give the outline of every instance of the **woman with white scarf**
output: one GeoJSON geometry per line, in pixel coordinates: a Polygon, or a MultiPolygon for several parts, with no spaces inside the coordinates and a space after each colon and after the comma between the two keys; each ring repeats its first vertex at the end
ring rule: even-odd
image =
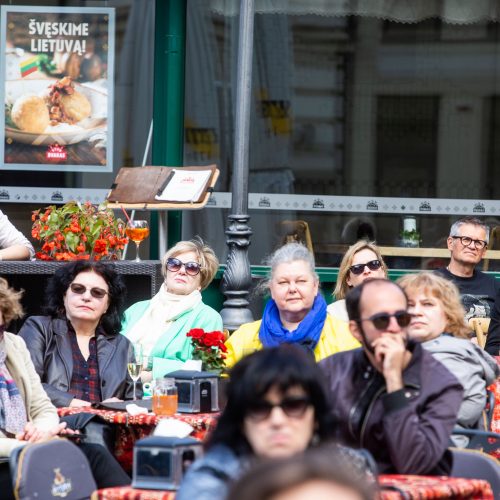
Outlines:
{"type": "Polygon", "coordinates": [[[143,383],[162,376],[167,373],[181,368],[184,362],[191,359],[192,353],[191,339],[185,334],[194,328],[200,328],[206,331],[222,330],[222,319],[218,312],[203,303],[200,291],[208,286],[216,274],[219,263],[214,251],[200,240],[197,239],[178,243],[166,253],[162,260],[162,273],[165,279],[158,293],[150,300],[138,302],[126,310],[121,332],[133,343],[142,345],[143,353],[147,357],[149,370],[141,373],[143,383]]]}

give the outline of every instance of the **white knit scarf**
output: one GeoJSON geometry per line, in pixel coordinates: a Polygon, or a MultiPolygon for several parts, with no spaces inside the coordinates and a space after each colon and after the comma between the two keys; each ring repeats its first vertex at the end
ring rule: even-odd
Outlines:
{"type": "Polygon", "coordinates": [[[180,316],[186,312],[196,307],[202,300],[201,294],[197,289],[188,295],[184,295],[172,294],[166,290],[166,285],[162,284],[159,291],[152,299],[148,307],[140,319],[133,326],[127,335],[128,339],[132,342],[142,344],[144,355],[148,356],[161,335],[165,333],[173,322],[180,316]]]}

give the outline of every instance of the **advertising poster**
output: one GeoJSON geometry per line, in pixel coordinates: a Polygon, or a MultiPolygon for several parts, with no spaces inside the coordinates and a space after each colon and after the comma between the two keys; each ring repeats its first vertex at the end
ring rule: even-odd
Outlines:
{"type": "Polygon", "coordinates": [[[4,102],[4,120],[1,126],[0,148],[1,170],[112,172],[113,162],[114,43],[115,21],[113,8],[35,7],[1,6],[1,25],[0,96],[4,102]]]}

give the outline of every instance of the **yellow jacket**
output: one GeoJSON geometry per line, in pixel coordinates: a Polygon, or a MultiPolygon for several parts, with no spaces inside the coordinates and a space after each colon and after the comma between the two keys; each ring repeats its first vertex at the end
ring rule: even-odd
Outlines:
{"type": "MultiPolygon", "coordinates": [[[[360,343],[351,335],[347,322],[342,321],[328,314],[319,340],[314,351],[315,358],[317,362],[335,353],[360,347],[360,343]]],[[[254,351],[262,349],[262,345],[259,339],[259,332],[262,319],[254,322],[244,324],[229,337],[225,344],[228,350],[226,360],[226,367],[230,368],[243,357],[254,351]]]]}

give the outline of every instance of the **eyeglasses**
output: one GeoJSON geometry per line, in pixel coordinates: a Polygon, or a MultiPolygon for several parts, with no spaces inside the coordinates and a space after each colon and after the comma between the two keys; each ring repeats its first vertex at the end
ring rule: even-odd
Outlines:
{"type": "Polygon", "coordinates": [[[349,270],[355,275],[359,275],[363,273],[366,266],[367,267],[372,271],[375,271],[381,268],[382,264],[379,260],[373,260],[363,264],[358,264],[350,266],[349,270]]]}
{"type": "Polygon", "coordinates": [[[382,331],[386,330],[389,325],[391,317],[394,317],[400,327],[404,327],[408,326],[411,320],[412,315],[406,311],[398,311],[393,314],[386,313],[382,313],[376,314],[368,318],[362,319],[359,321],[371,321],[376,329],[382,331]]]}
{"type": "Polygon", "coordinates": [[[199,274],[202,268],[200,264],[196,262],[187,262],[185,263],[175,258],[168,258],[166,265],[167,270],[173,272],[177,272],[184,266],[186,274],[191,276],[195,276],[199,274]]]}
{"type": "MultiPolygon", "coordinates": [[[[95,287],[89,288],[91,296],[97,299],[103,299],[108,293],[107,291],[101,288],[95,287]]],[[[83,295],[87,290],[88,288],[84,285],[77,283],[71,283],[70,288],[72,292],[79,295],[83,295]]]]}
{"type": "Polygon", "coordinates": [[[251,405],[247,412],[248,416],[253,419],[258,421],[262,421],[268,418],[275,407],[280,407],[283,412],[290,418],[301,418],[305,413],[310,404],[309,398],[305,397],[285,397],[279,404],[273,404],[266,400],[262,400],[251,405]]]}
{"type": "Polygon", "coordinates": [[[465,236],[450,236],[454,239],[459,239],[461,243],[464,247],[469,247],[473,241],[475,249],[480,250],[484,249],[487,245],[487,242],[483,240],[472,239],[472,238],[465,236]]]}

